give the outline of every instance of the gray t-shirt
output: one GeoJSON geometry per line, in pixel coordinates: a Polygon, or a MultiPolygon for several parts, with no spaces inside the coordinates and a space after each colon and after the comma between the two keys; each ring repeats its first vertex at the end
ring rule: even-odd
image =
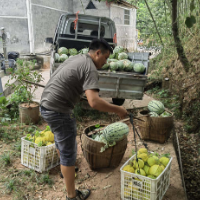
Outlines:
{"type": "Polygon", "coordinates": [[[74,108],[75,104],[80,100],[80,96],[84,93],[83,92],[89,89],[94,89],[99,90],[98,81],[98,72],[91,58],[88,54],[84,55],[85,54],[81,54],[72,57],[68,59],[58,67],[58,69],[54,72],[46,86],[44,90],[42,95],[40,104],[46,108],[50,110],[55,111],[61,113],[67,113],[74,108]]]}

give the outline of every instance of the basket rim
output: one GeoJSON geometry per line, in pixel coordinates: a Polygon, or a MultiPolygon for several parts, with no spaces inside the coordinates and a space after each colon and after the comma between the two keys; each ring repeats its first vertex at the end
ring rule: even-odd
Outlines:
{"type": "MultiPolygon", "coordinates": [[[[84,134],[81,135],[81,143],[82,141],[82,137],[85,136],[86,136],[86,138],[93,142],[97,142],[98,143],[103,144],[104,147],[105,143],[93,140],[93,139],[87,136],[88,135],[84,133],[84,134]]],[[[116,144],[121,141],[127,138],[127,136],[124,136],[123,138],[117,141],[116,140],[116,144]]],[[[116,146],[114,145],[115,146],[110,146],[112,147],[116,146]]]]}
{"type": "MultiPolygon", "coordinates": [[[[151,111],[147,110],[143,109],[145,110],[138,111],[138,114],[143,115],[138,117],[140,118],[145,117],[150,117],[149,112],[151,111]],[[143,111],[147,111],[149,113],[144,115],[140,113],[143,111]]],[[[163,117],[157,116],[159,117],[152,117],[155,118],[166,118],[164,119],[168,118],[172,118],[174,115],[174,113],[169,110],[165,108],[165,111],[169,112],[171,115],[172,116],[163,117]]]]}
{"type": "MultiPolygon", "coordinates": [[[[81,141],[82,143],[82,139],[83,135],[87,137],[89,140],[100,143],[101,144],[105,145],[105,143],[93,140],[93,139],[87,136],[89,135],[85,133],[85,130],[90,127],[93,127],[97,124],[93,124],[93,125],[88,126],[84,128],[83,133],[81,135],[81,141]]],[[[108,126],[105,124],[99,124],[100,126],[105,125],[103,126],[108,126]]]]}
{"type": "Polygon", "coordinates": [[[20,139],[22,140],[31,144],[32,144],[38,148],[47,148],[55,145],[55,142],[50,145],[46,146],[41,146],[41,147],[36,144],[36,143],[26,140],[25,139],[26,136],[24,136],[20,139]]]}
{"type": "MultiPolygon", "coordinates": [[[[85,128],[84,129],[82,134],[81,135],[81,141],[82,143],[82,139],[83,135],[87,137],[87,139],[89,139],[91,141],[99,143],[105,145],[105,143],[93,140],[92,138],[88,137],[88,136],[85,132],[85,130],[89,127],[97,125],[95,124],[93,125],[91,125],[85,128]]],[[[124,137],[121,139],[117,141],[116,140],[116,144],[121,141],[127,138],[127,137],[125,134],[124,137]]],[[[99,126],[104,125],[106,126],[110,124],[100,124],[101,125],[99,126]]]]}
{"type": "MultiPolygon", "coordinates": [[[[161,178],[161,177],[164,173],[169,167],[171,164],[173,157],[170,156],[170,159],[167,165],[160,175],[155,179],[152,179],[146,176],[144,176],[137,174],[135,174],[143,179],[145,178],[146,180],[146,178],[152,181],[156,181],[161,178]]],[[[121,166],[120,171],[120,172],[124,172],[130,174],[131,175],[136,173],[134,173],[128,172],[123,170],[123,169],[129,162],[131,160],[137,155],[135,154],[130,158],[121,166]]],[[[147,151],[150,153],[154,153],[155,152],[147,151]]]]}

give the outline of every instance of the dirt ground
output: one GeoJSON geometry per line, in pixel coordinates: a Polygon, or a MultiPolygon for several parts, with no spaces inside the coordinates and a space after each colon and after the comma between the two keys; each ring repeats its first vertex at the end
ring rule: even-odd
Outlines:
{"type": "MultiPolygon", "coordinates": [[[[111,123],[111,121],[87,121],[79,122],[78,125],[79,127],[77,139],[78,148],[77,157],[77,164],[79,168],[76,179],[76,188],[79,189],[84,188],[88,188],[92,191],[90,196],[87,200],[112,200],[110,199],[120,200],[121,184],[121,180],[120,167],[129,159],[132,154],[132,150],[135,150],[135,146],[131,124],[127,122],[131,130],[128,136],[128,143],[126,151],[124,156],[119,166],[115,168],[110,168],[95,170],[95,171],[90,169],[88,164],[84,157],[81,149],[81,145],[80,134],[82,134],[84,128],[92,124],[97,124],[95,123],[104,124],[111,123]]],[[[157,152],[160,154],[169,153],[173,158],[171,166],[170,186],[165,195],[163,200],[185,200],[185,196],[182,184],[180,172],[171,136],[166,143],[162,144],[151,142],[147,142],[149,150],[157,152]]],[[[51,179],[53,179],[54,183],[52,188],[46,185],[45,186],[41,185],[36,188],[34,200],[64,200],[66,195],[66,190],[64,184],[64,180],[60,178],[60,167],[58,166],[50,170],[49,174],[51,179]]],[[[124,106],[128,109],[135,107],[145,107],[152,98],[145,95],[144,94],[144,98],[141,102],[140,100],[136,101],[126,100],[124,106]]],[[[21,163],[20,158],[15,160],[13,165],[17,169],[26,169],[21,163]]],[[[0,187],[0,200],[11,200],[12,196],[3,194],[0,187]]],[[[42,92],[44,88],[39,88],[35,99],[39,99],[42,92]]],[[[137,148],[143,147],[142,143],[137,137],[137,148]]],[[[9,147],[3,144],[0,149],[5,151],[9,147]]],[[[49,76],[48,70],[44,70],[47,77],[49,76]]],[[[47,125],[43,122],[42,126],[44,127],[47,125]]],[[[28,189],[24,188],[27,192],[28,194],[28,189]]],[[[110,99],[106,99],[107,101],[111,101],[110,99]]]]}
{"type": "MultiPolygon", "coordinates": [[[[88,200],[98,199],[96,200],[112,200],[110,199],[120,200],[121,183],[121,179],[120,168],[130,157],[133,149],[135,150],[135,145],[132,128],[130,122],[127,123],[131,130],[128,136],[128,145],[124,156],[120,164],[117,168],[109,168],[96,170],[94,171],[90,169],[88,164],[83,155],[81,148],[81,144],[80,135],[85,127],[91,125],[91,121],[87,122],[83,122],[79,125],[79,129],[77,139],[78,145],[77,162],[79,169],[76,179],[76,188],[79,189],[84,188],[88,188],[92,191],[90,196],[88,200]]],[[[158,152],[159,154],[168,153],[173,157],[171,168],[170,185],[163,199],[164,200],[184,200],[185,196],[181,181],[181,178],[178,164],[173,146],[172,139],[170,138],[166,143],[162,144],[151,142],[147,142],[149,150],[152,151],[158,152]]],[[[53,187],[45,186],[38,187],[35,192],[35,196],[34,199],[41,200],[64,200],[66,195],[66,191],[63,182],[59,175],[60,173],[60,167],[58,166],[52,169],[51,169],[49,173],[54,182],[53,187]]],[[[26,168],[20,164],[22,163],[18,158],[14,163],[15,169],[21,169],[26,168]]],[[[142,143],[138,137],[136,141],[137,148],[143,147],[142,143]]],[[[6,200],[13,199],[8,195],[3,195],[0,199],[2,200],[6,200]]],[[[99,123],[99,119],[98,121],[93,121],[92,123],[99,123]]],[[[106,121],[101,121],[102,125],[106,123],[106,121]]],[[[47,123],[43,123],[44,128],[47,123]]],[[[9,148],[5,146],[1,148],[9,148]]]]}

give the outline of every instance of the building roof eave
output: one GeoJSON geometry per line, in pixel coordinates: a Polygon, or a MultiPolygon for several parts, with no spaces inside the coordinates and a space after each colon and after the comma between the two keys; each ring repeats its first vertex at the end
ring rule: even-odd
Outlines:
{"type": "Polygon", "coordinates": [[[114,3],[118,5],[122,5],[129,8],[133,8],[137,9],[139,8],[134,5],[127,2],[123,0],[117,0],[112,3],[114,3]]]}

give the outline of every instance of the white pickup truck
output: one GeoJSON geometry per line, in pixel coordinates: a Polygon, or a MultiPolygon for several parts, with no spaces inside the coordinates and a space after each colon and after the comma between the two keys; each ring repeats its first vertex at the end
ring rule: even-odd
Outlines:
{"type": "MultiPolygon", "coordinates": [[[[60,47],[73,48],[77,49],[78,51],[89,46],[89,43],[95,38],[103,38],[114,48],[117,44],[113,40],[116,33],[115,23],[111,19],[104,17],[99,17],[79,14],[77,19],[77,14],[67,14],[60,16],[55,33],[54,38],[46,38],[46,42],[52,43],[50,67],[51,74],[57,69],[60,64],[55,62],[55,54],[60,47]]],[[[146,68],[145,72],[142,74],[131,72],[110,72],[103,70],[99,70],[99,76],[100,96],[105,97],[112,98],[114,104],[118,105],[122,105],[125,99],[134,99],[141,100],[143,97],[143,93],[147,78],[148,62],[149,53],[138,53],[128,52],[128,59],[134,62],[140,62],[144,64],[146,68]]]]}

